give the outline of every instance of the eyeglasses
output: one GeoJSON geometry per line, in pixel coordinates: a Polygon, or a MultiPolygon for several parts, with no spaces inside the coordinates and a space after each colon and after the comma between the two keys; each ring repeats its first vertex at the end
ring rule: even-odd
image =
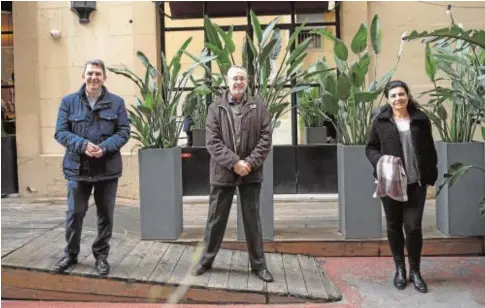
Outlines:
{"type": "Polygon", "coordinates": [[[246,81],[246,77],[244,76],[235,76],[231,79],[235,82],[238,81],[246,81]]]}

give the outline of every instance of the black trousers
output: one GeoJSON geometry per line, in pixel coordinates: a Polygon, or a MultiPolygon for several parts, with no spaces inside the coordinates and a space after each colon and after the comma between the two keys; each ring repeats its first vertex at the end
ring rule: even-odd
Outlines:
{"type": "Polygon", "coordinates": [[[385,212],[387,227],[387,234],[390,247],[397,266],[404,266],[404,245],[407,249],[409,262],[411,271],[419,271],[422,246],[422,220],[426,196],[427,186],[416,183],[408,185],[407,189],[408,199],[407,203],[394,200],[388,197],[381,198],[385,212]],[[403,226],[405,231],[406,237],[404,237],[403,226]]]}
{"type": "MultiPolygon", "coordinates": [[[[202,266],[209,267],[211,266],[220,248],[225,232],[235,190],[236,186],[217,186],[211,185],[210,192],[209,209],[204,240],[204,248],[203,253],[199,262],[202,266]]],[[[266,268],[263,244],[261,223],[259,211],[261,184],[255,183],[253,184],[244,184],[238,186],[241,203],[241,207],[250,263],[252,270],[260,270],[266,268]]]]}
{"type": "Polygon", "coordinates": [[[67,245],[65,249],[66,256],[73,258],[77,258],[80,250],[80,243],[83,221],[88,208],[88,202],[94,187],[94,198],[97,210],[97,236],[92,246],[92,251],[95,258],[107,258],[109,253],[109,241],[112,236],[114,208],[118,184],[118,179],[93,182],[79,181],[68,181],[68,209],[66,215],[66,234],[65,234],[67,245]]]}

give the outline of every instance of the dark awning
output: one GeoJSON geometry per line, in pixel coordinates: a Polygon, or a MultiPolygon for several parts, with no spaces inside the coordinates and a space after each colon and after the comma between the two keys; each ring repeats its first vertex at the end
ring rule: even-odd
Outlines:
{"type": "MultiPolygon", "coordinates": [[[[324,12],[328,10],[328,1],[314,1],[316,2],[306,1],[251,1],[251,8],[258,16],[269,15],[287,15],[291,13],[291,8],[292,2],[294,3],[295,13],[299,14],[324,12]]],[[[210,17],[239,17],[246,16],[247,1],[208,1],[206,14],[210,17]]],[[[182,19],[199,18],[203,18],[203,1],[169,1],[172,18],[182,19]]]]}

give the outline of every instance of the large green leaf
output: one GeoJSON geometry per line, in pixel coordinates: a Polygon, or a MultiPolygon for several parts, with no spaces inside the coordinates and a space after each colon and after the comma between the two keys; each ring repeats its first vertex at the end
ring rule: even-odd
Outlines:
{"type": "Polygon", "coordinates": [[[361,24],[358,30],[354,36],[351,42],[351,49],[353,53],[357,55],[364,51],[366,49],[367,45],[367,27],[363,24],[361,24]]]}
{"type": "Polygon", "coordinates": [[[434,82],[437,70],[437,68],[436,61],[434,60],[430,45],[426,43],[425,56],[425,70],[427,75],[430,79],[430,80],[434,82]]]}
{"type": "Polygon", "coordinates": [[[368,72],[369,67],[371,59],[369,54],[367,51],[365,54],[360,57],[359,64],[363,74],[366,75],[368,72]]]}
{"type": "Polygon", "coordinates": [[[347,61],[348,57],[348,50],[346,46],[342,40],[338,39],[336,39],[334,45],[334,53],[337,58],[343,61],[347,61]]]}
{"type": "Polygon", "coordinates": [[[355,94],[356,97],[356,101],[361,103],[372,102],[377,98],[378,94],[374,92],[359,92],[355,94]]]}
{"type": "Polygon", "coordinates": [[[354,62],[351,67],[349,73],[349,78],[351,83],[354,87],[358,88],[362,86],[364,82],[365,75],[362,68],[360,66],[358,62],[354,62]]]}
{"type": "Polygon", "coordinates": [[[378,54],[380,53],[382,44],[382,33],[380,24],[380,20],[378,15],[375,15],[372,20],[370,33],[371,45],[375,53],[378,54]]]}
{"type": "Polygon", "coordinates": [[[454,40],[462,40],[471,44],[478,46],[485,49],[485,30],[479,29],[465,30],[456,25],[453,25],[450,27],[438,29],[430,32],[425,31],[420,33],[415,30],[411,32],[412,33],[403,39],[409,40],[413,40],[421,38],[430,38],[429,42],[436,42],[442,38],[448,38],[454,40]]]}
{"type": "Polygon", "coordinates": [[[270,22],[264,30],[262,36],[262,41],[260,41],[260,45],[265,44],[268,39],[270,38],[270,34],[271,34],[276,25],[279,20],[279,18],[277,17],[270,22]]]}
{"type": "Polygon", "coordinates": [[[257,17],[253,11],[251,9],[250,14],[250,16],[253,29],[254,33],[255,34],[258,41],[258,42],[262,42],[262,28],[260,23],[257,17]]]}
{"type": "Polygon", "coordinates": [[[337,92],[338,98],[342,100],[346,100],[350,95],[350,91],[351,85],[350,81],[346,74],[342,73],[339,77],[337,83],[337,92]]]}

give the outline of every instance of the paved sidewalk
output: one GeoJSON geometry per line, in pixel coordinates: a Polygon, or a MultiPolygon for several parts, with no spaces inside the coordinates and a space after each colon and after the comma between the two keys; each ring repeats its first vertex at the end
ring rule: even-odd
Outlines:
{"type": "Polygon", "coordinates": [[[198,305],[134,304],[104,303],[44,302],[2,301],[2,307],[9,308],[120,308],[217,308],[225,307],[258,308],[268,307],[277,308],[380,308],[409,307],[417,308],[421,307],[430,308],[474,308],[485,307],[485,257],[424,257],[422,264],[422,274],[428,284],[429,290],[428,294],[421,294],[414,290],[411,284],[403,291],[396,290],[392,284],[393,271],[394,271],[392,258],[319,258],[318,260],[332,280],[343,293],[343,300],[337,303],[322,304],[276,305],[198,305]]]}

